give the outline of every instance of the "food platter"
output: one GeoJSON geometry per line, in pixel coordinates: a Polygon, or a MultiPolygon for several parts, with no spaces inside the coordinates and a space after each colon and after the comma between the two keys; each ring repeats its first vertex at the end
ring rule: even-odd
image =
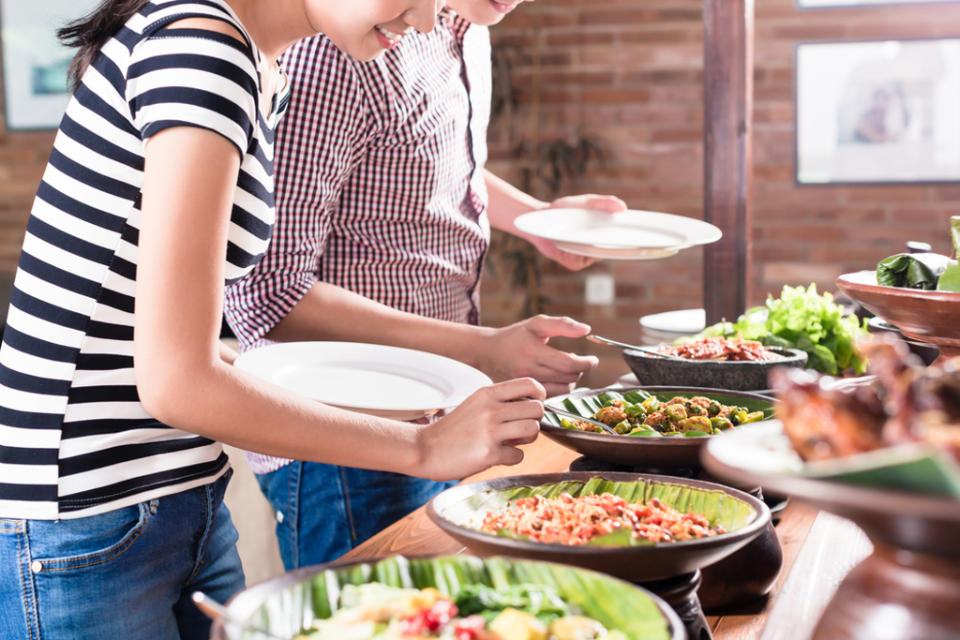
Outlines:
{"type": "Polygon", "coordinates": [[[476,552],[523,557],[554,562],[560,562],[604,572],[635,582],[649,582],[689,573],[722,559],[744,546],[760,534],[769,521],[769,508],[759,500],[741,491],[705,481],[647,474],[579,472],[560,474],[542,474],[501,478],[460,485],[444,491],[427,505],[428,516],[444,531],[476,552]],[[477,530],[476,522],[486,510],[502,508],[511,497],[529,493],[529,488],[550,495],[562,491],[576,496],[613,484],[615,495],[658,496],[667,504],[683,511],[703,509],[702,515],[728,525],[729,533],[706,538],[641,546],[604,546],[551,544],[490,534],[477,530]],[[597,478],[607,482],[595,483],[597,478]]]}
{"type": "Polygon", "coordinates": [[[960,293],[944,291],[931,291],[878,285],[875,271],[861,271],[842,275],[837,278],[836,284],[844,293],[874,314],[895,326],[907,337],[936,345],[940,349],[941,359],[960,354],[960,293]]]}
{"type": "Polygon", "coordinates": [[[464,363],[427,352],[382,345],[345,342],[288,342],[273,344],[243,353],[236,361],[235,366],[272,383],[324,403],[365,413],[402,420],[416,420],[456,406],[477,389],[492,383],[488,376],[464,363]]]}
{"type": "Polygon", "coordinates": [[[698,219],[670,214],[635,210],[629,210],[613,214],[589,209],[557,208],[541,210],[521,215],[515,221],[516,228],[523,234],[553,241],[561,250],[593,258],[623,260],[654,259],[668,257],[685,248],[717,242],[723,233],[715,226],[698,219]]]}
{"type": "MultiPolygon", "coordinates": [[[[548,410],[541,424],[542,433],[562,445],[595,460],[625,465],[638,466],[664,471],[679,468],[695,467],[699,465],[700,449],[712,436],[698,437],[634,437],[581,431],[564,428],[548,410]]],[[[633,389],[611,388],[596,390],[583,390],[549,399],[548,404],[563,406],[569,402],[582,415],[582,401],[609,392],[625,393],[636,390],[652,393],[661,398],[670,398],[678,395],[693,396],[700,395],[726,403],[746,406],[752,411],[764,411],[767,417],[772,416],[772,399],[761,394],[700,388],[646,386],[633,389]]]]}
{"type": "MultiPolygon", "coordinates": [[[[548,563],[500,558],[482,559],[468,555],[410,558],[396,556],[369,562],[336,563],[297,570],[246,589],[232,598],[228,605],[231,618],[259,627],[280,637],[293,637],[319,620],[329,618],[339,607],[341,595],[347,585],[362,585],[374,582],[393,587],[434,588],[449,596],[466,585],[487,585],[499,591],[507,591],[516,586],[533,584],[549,586],[563,601],[580,609],[583,614],[625,634],[626,638],[648,638],[652,640],[681,640],[685,637],[683,627],[676,613],[659,597],[642,588],[612,577],[591,571],[548,563]]],[[[243,631],[218,623],[213,630],[213,640],[257,640],[257,633],[243,631]]]]}

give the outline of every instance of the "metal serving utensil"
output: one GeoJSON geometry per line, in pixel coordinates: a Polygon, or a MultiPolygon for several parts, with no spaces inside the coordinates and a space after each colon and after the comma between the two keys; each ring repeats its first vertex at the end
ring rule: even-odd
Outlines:
{"type": "Polygon", "coordinates": [[[639,351],[665,359],[687,362],[691,360],[663,353],[654,348],[628,344],[593,334],[590,334],[584,337],[590,341],[601,344],[639,351]]]}
{"type": "Polygon", "coordinates": [[[194,591],[191,596],[192,600],[203,613],[213,620],[228,624],[235,627],[258,634],[270,640],[291,640],[291,638],[279,636],[249,623],[236,618],[229,612],[227,608],[200,591],[194,591]]]}
{"type": "Polygon", "coordinates": [[[623,435],[618,433],[609,426],[602,422],[590,418],[586,418],[565,409],[555,407],[545,403],[543,408],[547,411],[588,423],[602,428],[607,433],[613,435],[620,436],[623,435]]]}

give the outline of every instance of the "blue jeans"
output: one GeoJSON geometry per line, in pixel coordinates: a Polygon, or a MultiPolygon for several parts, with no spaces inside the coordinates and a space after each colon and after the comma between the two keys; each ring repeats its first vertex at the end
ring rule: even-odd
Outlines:
{"type": "Polygon", "coordinates": [[[262,491],[274,508],[277,521],[276,530],[281,557],[287,570],[328,562],[340,556],[429,501],[433,496],[456,483],[431,481],[400,474],[308,462],[294,461],[275,471],[256,476],[262,491]]]}
{"type": "Polygon", "coordinates": [[[238,536],[222,500],[230,472],[212,484],[94,516],[56,521],[40,520],[0,519],[0,634],[4,640],[111,640],[123,639],[178,640],[207,640],[210,636],[210,621],[190,602],[190,593],[200,589],[221,603],[245,585],[235,544],[238,536]]]}

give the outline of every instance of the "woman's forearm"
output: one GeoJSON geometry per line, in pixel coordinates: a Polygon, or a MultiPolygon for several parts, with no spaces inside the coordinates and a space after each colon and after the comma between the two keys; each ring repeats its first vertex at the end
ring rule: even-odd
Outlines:
{"type": "Polygon", "coordinates": [[[485,170],[485,181],[489,197],[488,210],[488,215],[490,222],[493,227],[515,235],[520,235],[513,223],[518,216],[531,211],[545,208],[550,204],[528,194],[495,175],[488,170],[485,170]]]}

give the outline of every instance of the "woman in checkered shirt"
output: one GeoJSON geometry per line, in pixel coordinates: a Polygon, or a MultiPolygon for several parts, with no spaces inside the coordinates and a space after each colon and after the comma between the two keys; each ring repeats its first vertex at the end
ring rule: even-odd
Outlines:
{"type": "MultiPolygon", "coordinates": [[[[439,353],[474,365],[498,381],[520,375],[534,377],[553,394],[567,391],[597,360],[562,352],[547,345],[549,337],[583,337],[590,327],[570,319],[539,316],[498,330],[479,326],[479,282],[492,226],[517,234],[512,221],[522,213],[551,206],[517,190],[484,169],[491,91],[490,41],[487,28],[519,5],[520,1],[449,0],[430,34],[389,34],[390,48],[377,60],[361,64],[345,55],[324,35],[302,41],[283,54],[283,65],[294,81],[289,113],[278,133],[278,219],[273,244],[259,267],[227,291],[226,315],[244,350],[283,340],[341,340],[387,344],[439,353]]],[[[249,457],[262,489],[276,509],[281,556],[289,569],[333,559],[420,505],[449,484],[399,475],[253,455],[249,457]]],[[[601,196],[577,196],[556,201],[553,206],[586,206],[614,212],[626,208],[619,199],[601,196]]],[[[569,267],[582,268],[588,260],[558,251],[551,242],[533,241],[543,253],[569,267]]]]}

